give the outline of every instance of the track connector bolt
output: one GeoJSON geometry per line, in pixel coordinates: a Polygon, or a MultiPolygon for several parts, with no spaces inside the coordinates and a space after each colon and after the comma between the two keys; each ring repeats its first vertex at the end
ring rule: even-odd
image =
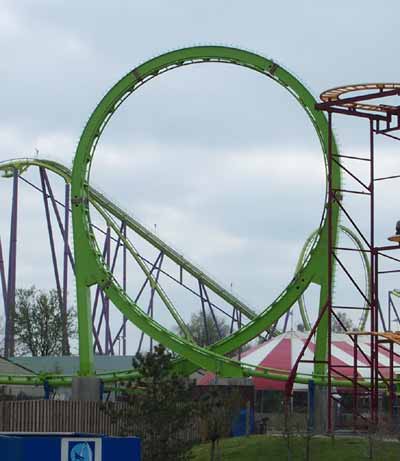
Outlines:
{"type": "Polygon", "coordinates": [[[88,197],[74,197],[71,199],[71,203],[76,206],[83,204],[87,206],[89,203],[88,197]]]}

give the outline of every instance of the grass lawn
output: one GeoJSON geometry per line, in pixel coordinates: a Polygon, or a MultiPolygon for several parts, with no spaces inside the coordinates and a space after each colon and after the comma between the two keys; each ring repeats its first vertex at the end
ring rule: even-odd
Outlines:
{"type": "MultiPolygon", "coordinates": [[[[256,436],[225,439],[220,442],[222,456],[220,460],[239,461],[288,461],[287,440],[281,437],[258,435],[256,436]]],[[[310,461],[320,460],[325,461],[355,461],[368,460],[369,450],[368,440],[359,438],[347,438],[337,437],[333,440],[327,437],[316,437],[311,440],[310,461]]],[[[388,442],[380,440],[373,440],[373,461],[400,461],[400,442],[388,442]]],[[[306,439],[301,437],[291,437],[292,454],[291,461],[305,461],[306,439]]],[[[194,461],[210,461],[210,444],[202,444],[194,448],[194,461]]]]}

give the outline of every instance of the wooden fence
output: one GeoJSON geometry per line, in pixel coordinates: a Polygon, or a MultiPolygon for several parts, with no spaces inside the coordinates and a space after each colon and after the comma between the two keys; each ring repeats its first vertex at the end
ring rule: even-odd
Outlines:
{"type": "Polygon", "coordinates": [[[105,408],[117,410],[123,409],[126,405],[125,403],[110,403],[104,404],[97,402],[75,401],[40,400],[28,400],[26,401],[0,401],[0,432],[76,432],[111,435],[118,435],[121,431],[121,420],[113,423],[105,408]]]}
{"type": "MultiPolygon", "coordinates": [[[[108,411],[120,411],[127,407],[127,403],[107,403],[84,401],[34,400],[20,401],[0,401],[0,432],[67,432],[101,434],[115,436],[123,434],[124,417],[120,418],[113,422],[108,411]]],[[[204,440],[207,436],[204,429],[204,425],[199,418],[195,418],[187,428],[183,429],[182,436],[185,440],[199,441],[204,440]]],[[[131,425],[132,435],[141,435],[140,418],[136,424],[131,425]]]]}
{"type": "MultiPolygon", "coordinates": [[[[2,400],[0,404],[0,432],[69,432],[99,434],[115,436],[122,435],[126,421],[123,410],[128,408],[128,404],[124,402],[108,402],[108,403],[85,401],[37,400],[2,400]],[[110,413],[116,413],[121,412],[118,418],[111,419],[110,413]]],[[[192,422],[179,433],[183,439],[194,441],[206,440],[210,436],[207,420],[199,416],[193,418],[192,422]]],[[[231,408],[220,408],[219,430],[224,432],[224,436],[229,436],[232,422],[231,408]]],[[[143,431],[139,417],[129,424],[131,435],[140,435],[143,431]]]]}

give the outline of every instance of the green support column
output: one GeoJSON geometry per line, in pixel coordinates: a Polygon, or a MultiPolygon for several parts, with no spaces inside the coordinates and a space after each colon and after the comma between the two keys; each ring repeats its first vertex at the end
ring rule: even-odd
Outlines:
{"type": "Polygon", "coordinates": [[[81,235],[82,231],[82,226],[80,222],[76,217],[78,209],[80,211],[79,216],[88,212],[88,201],[84,198],[86,193],[84,187],[77,191],[73,185],[71,198],[72,206],[74,241],[75,272],[78,321],[80,367],[79,372],[80,376],[89,376],[94,375],[95,371],[94,365],[92,321],[91,306],[90,286],[94,284],[93,280],[89,276],[92,272],[90,263],[92,259],[88,253],[87,249],[82,243],[81,235]]]}
{"type": "Polygon", "coordinates": [[[91,306],[90,293],[90,288],[86,286],[81,282],[79,282],[79,278],[77,276],[76,287],[77,293],[78,315],[79,346],[80,372],[80,376],[90,376],[95,373],[94,367],[93,342],[92,329],[91,306]]]}
{"type": "MultiPolygon", "coordinates": [[[[319,326],[317,330],[316,343],[315,353],[314,376],[327,376],[327,364],[322,362],[327,359],[328,343],[328,313],[326,310],[323,316],[320,321],[319,326]]],[[[325,306],[327,301],[328,289],[327,280],[321,285],[320,297],[319,311],[320,313],[325,306]]]]}

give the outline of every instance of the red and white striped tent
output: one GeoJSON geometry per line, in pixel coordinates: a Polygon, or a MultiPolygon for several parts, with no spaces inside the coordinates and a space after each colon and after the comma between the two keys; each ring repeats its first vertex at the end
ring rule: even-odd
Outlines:
{"type": "MultiPolygon", "coordinates": [[[[286,371],[287,374],[294,365],[309,334],[296,331],[291,331],[280,335],[268,341],[253,347],[241,355],[241,361],[246,364],[286,371]]],[[[332,359],[333,375],[340,379],[344,379],[338,373],[351,377],[353,376],[354,351],[354,343],[348,335],[332,333],[332,359]]],[[[303,357],[306,362],[300,362],[298,368],[298,374],[312,375],[314,364],[306,361],[312,361],[314,357],[315,345],[315,337],[313,337],[308,346],[303,357]]],[[[256,390],[284,390],[286,382],[255,377],[252,380],[256,390]]],[[[383,376],[388,377],[389,373],[390,355],[388,343],[379,346],[379,355],[378,359],[380,370],[383,376]]],[[[357,358],[357,372],[360,379],[369,377],[370,369],[365,367],[368,363],[363,354],[358,349],[357,358]]],[[[368,358],[370,355],[370,336],[358,336],[358,345],[368,358]]],[[[197,380],[199,385],[218,384],[218,378],[212,373],[207,373],[197,380]]],[[[394,352],[393,356],[395,373],[400,373],[400,346],[394,344],[394,352]]],[[[295,390],[307,389],[307,385],[295,383],[295,390]]]]}

